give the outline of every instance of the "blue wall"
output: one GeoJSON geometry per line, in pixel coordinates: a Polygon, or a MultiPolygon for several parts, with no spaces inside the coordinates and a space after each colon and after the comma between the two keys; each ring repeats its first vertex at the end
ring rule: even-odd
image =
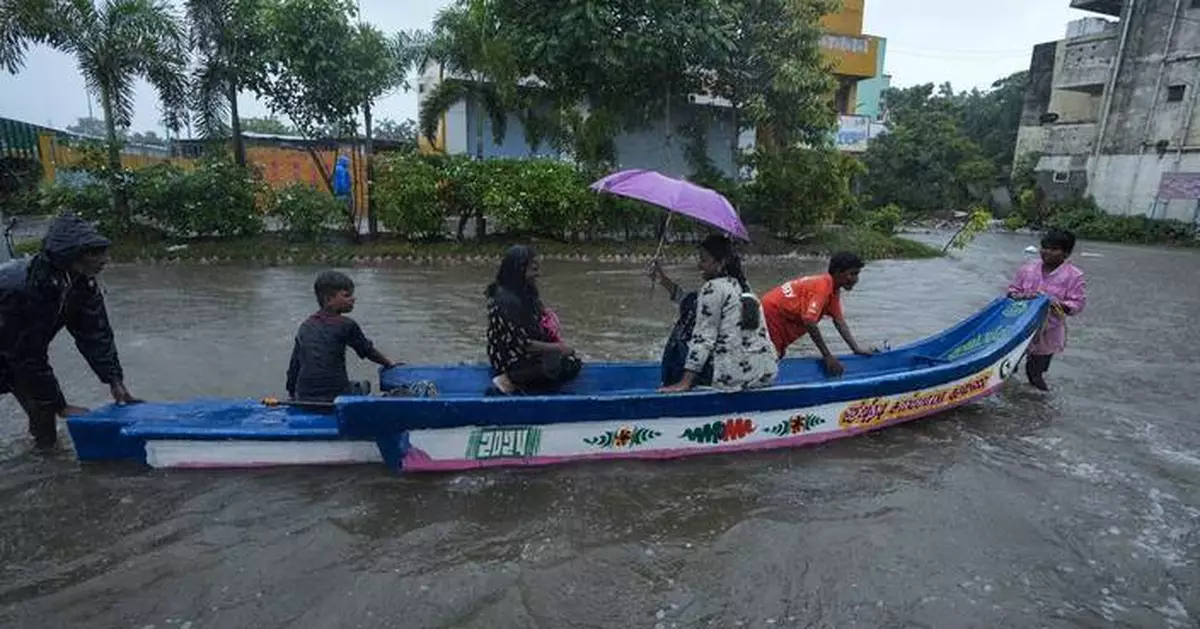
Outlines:
{"type": "MultiPolygon", "coordinates": [[[[678,176],[688,175],[693,170],[685,158],[685,150],[690,139],[677,129],[704,109],[710,110],[707,137],[708,156],[721,171],[730,176],[735,174],[731,150],[734,134],[728,109],[687,104],[672,107],[671,124],[675,130],[668,149],[665,118],[654,121],[643,127],[621,133],[614,140],[619,168],[646,168],[678,176]]],[[[498,144],[493,140],[491,119],[484,116],[484,157],[524,158],[529,157],[560,157],[554,148],[543,142],[534,153],[527,144],[523,124],[511,113],[508,118],[504,140],[498,144]]],[[[467,154],[475,154],[476,103],[470,100],[466,104],[467,154]]],[[[455,123],[452,117],[447,124],[455,123]]]]}
{"type": "Polygon", "coordinates": [[[887,42],[886,38],[879,38],[876,75],[874,78],[859,82],[857,88],[857,99],[856,114],[867,116],[873,119],[878,119],[882,113],[882,102],[883,92],[889,87],[890,79],[885,76],[885,65],[887,42]]]}

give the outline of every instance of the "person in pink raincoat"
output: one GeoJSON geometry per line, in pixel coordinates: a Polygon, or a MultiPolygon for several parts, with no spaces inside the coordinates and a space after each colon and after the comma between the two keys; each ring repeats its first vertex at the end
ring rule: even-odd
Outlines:
{"type": "Polygon", "coordinates": [[[1044,378],[1054,354],[1064,351],[1066,340],[1066,317],[1081,314],[1086,304],[1086,283],[1083,271],[1067,260],[1075,246],[1075,236],[1069,231],[1053,229],[1047,232],[1041,240],[1040,259],[1028,263],[1022,266],[1008,289],[1010,298],[1023,300],[1045,295],[1051,299],[1051,310],[1046,322],[1033,339],[1029,347],[1026,362],[1026,374],[1029,381],[1034,387],[1044,391],[1049,390],[1044,378]]]}

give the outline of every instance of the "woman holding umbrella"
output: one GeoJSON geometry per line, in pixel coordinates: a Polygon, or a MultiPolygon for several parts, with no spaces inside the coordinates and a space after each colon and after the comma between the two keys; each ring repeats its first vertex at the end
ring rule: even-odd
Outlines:
{"type": "MultiPolygon", "coordinates": [[[[706,281],[699,292],[680,297],[680,288],[665,275],[656,260],[651,266],[651,279],[665,285],[673,301],[680,302],[680,314],[663,356],[663,392],[682,392],[699,385],[710,385],[727,391],[767,386],[774,381],[778,368],[759,302],[751,292],[732,242],[725,236],[713,235],[701,242],[699,267],[706,281]]],[[[635,169],[613,173],[592,184],[591,189],[653,204],[670,211],[667,220],[676,213],[695,219],[746,241],[748,233],[730,202],[716,191],[653,171],[635,169]]]]}
{"type": "MultiPolygon", "coordinates": [[[[663,362],[664,387],[659,391],[669,393],[689,391],[696,386],[710,385],[718,389],[732,391],[769,386],[774,382],[778,368],[759,302],[750,289],[731,241],[722,235],[711,235],[700,244],[698,265],[706,282],[697,293],[684,297],[681,304],[680,319],[664,353],[663,362]],[[690,319],[692,323],[685,350],[681,340],[690,319]]],[[[679,296],[679,287],[666,276],[656,262],[651,268],[651,276],[664,285],[673,296],[679,296]]]]}

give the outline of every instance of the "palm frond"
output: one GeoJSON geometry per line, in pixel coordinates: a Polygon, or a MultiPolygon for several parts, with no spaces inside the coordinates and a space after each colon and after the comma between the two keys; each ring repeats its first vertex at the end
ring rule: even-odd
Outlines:
{"type": "Polygon", "coordinates": [[[477,105],[482,106],[491,123],[493,139],[497,145],[503,144],[507,133],[508,109],[505,105],[505,101],[493,83],[481,84],[476,83],[476,92],[480,101],[477,105]]]}
{"type": "Polygon", "coordinates": [[[221,67],[214,63],[200,66],[194,73],[191,94],[191,104],[202,137],[211,138],[224,137],[227,133],[226,117],[229,111],[229,104],[227,90],[228,85],[221,67]]]}
{"type": "Polygon", "coordinates": [[[445,80],[436,86],[423,100],[420,107],[418,119],[418,125],[421,133],[430,143],[434,143],[439,123],[443,115],[455,104],[465,99],[469,91],[467,85],[461,81],[455,80],[445,80]]]}

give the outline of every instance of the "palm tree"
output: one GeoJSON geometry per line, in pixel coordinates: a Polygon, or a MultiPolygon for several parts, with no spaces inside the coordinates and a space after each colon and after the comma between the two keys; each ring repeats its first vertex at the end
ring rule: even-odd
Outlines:
{"type": "Polygon", "coordinates": [[[475,104],[475,155],[478,160],[484,158],[484,118],[490,118],[495,142],[502,142],[506,129],[508,108],[506,104],[515,100],[516,77],[508,44],[496,31],[496,26],[488,17],[488,0],[465,0],[458,6],[444,10],[435,18],[432,37],[415,63],[419,71],[424,71],[432,61],[439,64],[443,80],[423,99],[419,113],[419,126],[423,135],[433,144],[439,121],[452,106],[464,99],[475,104]]]}
{"type": "Polygon", "coordinates": [[[24,54],[29,44],[50,42],[53,32],[50,26],[53,22],[53,3],[49,0],[0,0],[0,67],[12,74],[16,73],[24,66],[24,54]]]}
{"type": "Polygon", "coordinates": [[[255,69],[265,40],[259,28],[260,0],[187,0],[186,9],[190,24],[190,43],[198,58],[198,65],[193,78],[193,101],[201,132],[204,137],[222,137],[231,129],[235,161],[242,166],[246,164],[245,148],[238,108],[237,96],[242,86],[247,84],[255,69]],[[225,122],[227,114],[229,118],[229,127],[225,122]]]}
{"type": "MultiPolygon", "coordinates": [[[[441,11],[435,19],[431,38],[415,58],[418,71],[423,73],[433,61],[438,63],[442,81],[422,100],[418,115],[419,130],[433,145],[439,122],[451,107],[463,100],[474,103],[475,119],[475,158],[484,159],[484,117],[491,119],[494,142],[501,143],[506,134],[508,112],[517,99],[517,74],[508,42],[498,31],[498,25],[490,18],[489,0],[461,0],[457,6],[441,11]]],[[[462,238],[466,222],[473,213],[476,220],[476,237],[482,239],[486,233],[486,218],[481,208],[471,208],[460,215],[457,237],[462,238]]]]}
{"type": "Polygon", "coordinates": [[[105,0],[98,5],[89,0],[59,0],[55,3],[56,21],[55,43],[57,47],[73,55],[89,89],[99,95],[106,125],[109,175],[117,216],[128,220],[128,202],[121,184],[120,142],[117,128],[127,129],[132,121],[136,79],[145,79],[156,89],[162,101],[165,127],[177,132],[186,117],[186,81],[187,49],[184,29],[168,4],[161,0],[105,0]]]}

